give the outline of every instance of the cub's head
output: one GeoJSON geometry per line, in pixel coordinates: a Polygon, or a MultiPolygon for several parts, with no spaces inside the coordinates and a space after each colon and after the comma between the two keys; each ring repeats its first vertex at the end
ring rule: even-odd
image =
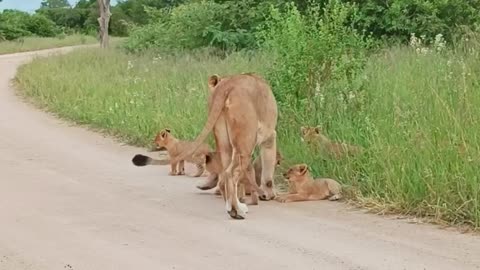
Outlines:
{"type": "Polygon", "coordinates": [[[215,174],[219,174],[221,173],[223,169],[221,161],[218,153],[216,152],[208,152],[205,157],[205,166],[207,171],[210,172],[217,173],[215,174]]]}
{"type": "Polygon", "coordinates": [[[154,141],[155,144],[157,149],[161,149],[165,147],[171,140],[173,137],[171,134],[171,130],[167,128],[165,128],[157,133],[157,134],[154,141]]]}
{"type": "Polygon", "coordinates": [[[313,139],[320,137],[321,133],[322,135],[322,131],[319,127],[315,127],[303,126],[301,128],[302,141],[310,141],[313,139]]]}
{"type": "Polygon", "coordinates": [[[298,164],[289,168],[287,172],[286,171],[283,175],[288,181],[292,182],[304,180],[307,175],[308,177],[308,166],[305,164],[298,164]]]}

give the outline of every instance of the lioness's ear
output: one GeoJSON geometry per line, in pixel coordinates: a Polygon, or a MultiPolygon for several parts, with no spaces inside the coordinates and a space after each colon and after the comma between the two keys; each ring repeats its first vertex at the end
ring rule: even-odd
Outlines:
{"type": "Polygon", "coordinates": [[[165,128],[165,130],[167,133],[171,133],[171,130],[167,128],[165,128]]]}
{"type": "Polygon", "coordinates": [[[320,128],[319,127],[315,127],[314,130],[316,134],[320,134],[320,128]]]}
{"type": "Polygon", "coordinates": [[[213,75],[211,75],[208,80],[208,84],[210,88],[214,88],[219,82],[221,78],[220,77],[219,75],[215,74],[213,75]]]}
{"type": "Polygon", "coordinates": [[[167,135],[167,132],[166,131],[162,131],[161,134],[160,133],[162,139],[165,139],[167,135]]]}
{"type": "Polygon", "coordinates": [[[306,174],[306,173],[308,170],[308,166],[305,164],[301,164],[300,166],[299,164],[300,174],[302,175],[306,174]]]}

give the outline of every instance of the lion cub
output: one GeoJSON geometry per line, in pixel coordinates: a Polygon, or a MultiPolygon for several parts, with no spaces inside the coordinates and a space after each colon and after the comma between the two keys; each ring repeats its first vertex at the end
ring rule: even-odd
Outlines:
{"type": "Polygon", "coordinates": [[[323,200],[328,198],[330,201],[341,199],[341,185],[335,180],[328,178],[313,179],[310,175],[308,167],[306,164],[298,164],[291,167],[287,172],[283,174],[288,181],[290,185],[294,185],[296,193],[283,194],[276,197],[276,200],[283,203],[289,202],[304,201],[323,200]]]}
{"type": "MultiPolygon", "coordinates": [[[[206,157],[206,167],[209,172],[214,172],[216,177],[208,178],[206,182],[202,185],[197,187],[202,190],[206,190],[211,189],[217,186],[218,179],[218,175],[223,171],[223,167],[219,156],[217,152],[209,152],[206,157]]],[[[255,175],[255,179],[258,186],[262,186],[261,185],[262,163],[260,157],[257,157],[253,162],[253,167],[255,175]]],[[[283,159],[283,157],[277,149],[276,154],[276,166],[280,165],[283,159]]],[[[251,195],[251,188],[248,184],[244,186],[245,190],[245,195],[251,195]]],[[[220,195],[220,191],[218,187],[215,191],[215,195],[220,195]]]]}
{"type": "Polygon", "coordinates": [[[171,160],[192,147],[193,142],[180,140],[174,137],[171,133],[170,129],[164,129],[157,133],[154,141],[158,149],[164,148],[167,150],[170,160],[161,162],[142,155],[136,155],[131,161],[137,166],[143,166],[151,164],[163,164],[169,161],[171,168],[169,175],[185,175],[184,164],[185,161],[190,162],[195,164],[197,168],[197,173],[191,176],[196,177],[201,176],[205,170],[205,156],[210,150],[208,144],[203,143],[192,155],[176,163],[171,163],[171,160]]]}
{"type": "Polygon", "coordinates": [[[336,159],[340,159],[346,155],[355,155],[361,153],[363,150],[363,148],[359,146],[351,145],[344,143],[339,143],[331,141],[327,136],[323,134],[322,130],[318,127],[301,127],[302,139],[307,143],[315,146],[320,148],[320,150],[325,151],[328,155],[332,156],[336,159]]]}

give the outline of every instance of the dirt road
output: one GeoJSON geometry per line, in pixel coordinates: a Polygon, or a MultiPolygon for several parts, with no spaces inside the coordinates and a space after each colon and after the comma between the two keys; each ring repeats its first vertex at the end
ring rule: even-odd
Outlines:
{"type": "Polygon", "coordinates": [[[72,127],[25,104],[16,97],[9,83],[20,63],[28,59],[33,54],[0,55],[0,270],[41,269],[51,270],[62,269],[90,270],[125,269],[186,269],[190,270],[283,269],[372,269],[385,270],[404,269],[459,270],[480,269],[480,238],[438,229],[431,226],[409,224],[403,221],[363,214],[337,202],[320,202],[281,204],[274,202],[261,202],[260,206],[251,206],[246,221],[233,220],[228,217],[221,198],[194,188],[198,179],[183,177],[169,177],[167,167],[134,167],[130,161],[133,154],[146,152],[142,149],[121,145],[99,135],[76,127],[72,127]]]}

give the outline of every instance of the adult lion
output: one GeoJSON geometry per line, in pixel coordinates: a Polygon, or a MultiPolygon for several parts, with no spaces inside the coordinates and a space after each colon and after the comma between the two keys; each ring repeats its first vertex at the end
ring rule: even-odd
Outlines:
{"type": "Polygon", "coordinates": [[[238,183],[242,177],[247,178],[252,187],[251,204],[256,204],[258,197],[262,200],[270,200],[275,197],[273,177],[276,161],[276,142],[277,104],[270,87],[264,79],[252,73],[248,73],[220,78],[217,74],[209,77],[208,84],[211,93],[208,102],[209,113],[207,121],[201,133],[196,139],[192,148],[175,158],[180,160],[195,151],[213,129],[216,145],[216,151],[219,152],[224,170],[221,174],[219,180],[220,190],[225,201],[228,214],[235,219],[244,219],[248,210],[247,205],[242,203],[238,200],[237,191],[238,183]],[[254,148],[259,145],[262,165],[261,188],[256,184],[251,158],[254,148]]]}

